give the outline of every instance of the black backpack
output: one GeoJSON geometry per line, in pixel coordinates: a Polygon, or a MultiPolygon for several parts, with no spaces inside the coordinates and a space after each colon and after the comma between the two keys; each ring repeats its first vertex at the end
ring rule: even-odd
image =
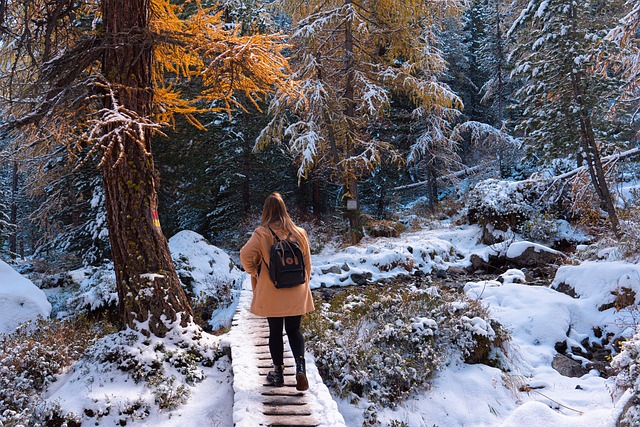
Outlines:
{"type": "Polygon", "coordinates": [[[305,283],[306,279],[306,275],[303,255],[299,243],[288,239],[291,233],[283,240],[279,239],[277,235],[268,227],[271,233],[276,240],[270,250],[270,265],[268,265],[270,277],[276,288],[290,288],[305,283]]]}

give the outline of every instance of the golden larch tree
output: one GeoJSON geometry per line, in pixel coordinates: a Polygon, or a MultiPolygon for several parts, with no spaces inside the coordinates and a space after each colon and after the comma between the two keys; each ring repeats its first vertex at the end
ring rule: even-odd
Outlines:
{"type": "Polygon", "coordinates": [[[292,91],[292,83],[286,80],[288,64],[281,52],[284,46],[280,35],[242,36],[232,27],[221,22],[219,14],[195,1],[188,1],[179,6],[164,0],[140,0],[64,1],[27,0],[7,2],[1,25],[0,66],[1,107],[8,119],[4,127],[11,132],[18,149],[27,155],[36,155],[64,143],[72,156],[79,155],[84,162],[91,157],[98,157],[104,181],[109,234],[116,276],[122,325],[161,336],[178,321],[183,325],[192,320],[192,312],[171,260],[167,241],[161,230],[157,210],[157,178],[152,155],[152,136],[173,121],[174,114],[184,114],[195,126],[202,127],[196,118],[198,112],[242,108],[235,96],[239,91],[254,105],[275,88],[285,93],[292,91]],[[189,100],[176,89],[184,79],[198,79],[203,90],[189,100]]]}

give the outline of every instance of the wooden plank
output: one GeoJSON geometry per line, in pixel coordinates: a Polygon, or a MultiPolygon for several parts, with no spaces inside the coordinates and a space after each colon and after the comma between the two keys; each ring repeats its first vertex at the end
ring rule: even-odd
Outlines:
{"type": "Polygon", "coordinates": [[[295,378],[286,376],[284,376],[284,385],[281,387],[275,387],[270,384],[266,382],[266,375],[264,375],[264,384],[262,384],[266,387],[283,388],[291,387],[295,388],[297,384],[295,380],[295,378]]]}
{"type": "MultiPolygon", "coordinates": [[[[257,368],[268,368],[273,369],[273,364],[268,361],[258,361],[257,366],[257,368]]],[[[286,361],[285,362],[284,364],[285,368],[293,368],[296,366],[295,365],[286,361]]]]}
{"type": "Polygon", "coordinates": [[[273,387],[269,388],[265,387],[260,395],[273,397],[274,396],[301,396],[299,397],[305,396],[305,392],[297,391],[294,387],[293,389],[285,387],[273,387]]]}
{"type": "Polygon", "coordinates": [[[308,407],[297,405],[289,405],[287,406],[268,406],[264,408],[263,413],[266,415],[275,415],[290,416],[295,417],[308,416],[312,415],[312,411],[308,407]]]}
{"type": "Polygon", "coordinates": [[[291,417],[275,415],[274,416],[264,415],[268,426],[273,427],[315,427],[320,425],[320,423],[315,417],[307,416],[293,416],[291,417]]]}
{"type": "MultiPolygon", "coordinates": [[[[268,360],[272,360],[270,353],[256,353],[257,360],[259,361],[268,360]]],[[[294,361],[294,357],[285,355],[283,359],[284,363],[287,364],[292,364],[294,361]]]]}
{"type": "Polygon", "coordinates": [[[281,405],[308,405],[308,398],[304,395],[291,395],[283,396],[277,395],[279,396],[264,396],[263,404],[266,405],[280,406],[281,405]]]}

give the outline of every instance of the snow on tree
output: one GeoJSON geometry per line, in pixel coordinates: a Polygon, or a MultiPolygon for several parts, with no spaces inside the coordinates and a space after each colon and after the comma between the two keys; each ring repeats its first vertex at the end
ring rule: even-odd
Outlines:
{"type": "Polygon", "coordinates": [[[419,117],[445,117],[460,103],[459,98],[437,78],[445,67],[442,52],[436,48],[437,31],[444,19],[459,15],[463,3],[456,0],[441,2],[379,1],[354,2],[350,0],[328,1],[281,1],[278,6],[292,18],[293,69],[291,81],[299,84],[299,94],[276,93],[268,112],[274,117],[257,140],[257,149],[272,143],[288,142],[288,148],[297,161],[299,177],[307,177],[316,169],[344,187],[344,199],[356,201],[356,209],[348,211],[353,241],[357,241],[361,235],[358,186],[359,179],[383,160],[397,159],[397,152],[391,144],[369,133],[372,126],[383,120],[395,93],[404,93],[415,106],[415,115],[419,117]]]}
{"type": "Polygon", "coordinates": [[[517,128],[524,133],[524,142],[529,147],[531,155],[542,163],[551,159],[575,155],[579,164],[584,161],[588,167],[589,177],[600,204],[607,213],[613,230],[617,233],[621,229],[607,181],[608,170],[601,160],[602,154],[616,150],[615,142],[605,136],[611,123],[607,101],[616,98],[622,85],[620,79],[608,74],[594,72],[590,54],[604,35],[603,31],[608,27],[622,8],[623,2],[618,0],[596,4],[566,0],[531,0],[522,10],[508,33],[518,36],[516,45],[511,55],[515,64],[513,75],[522,79],[524,84],[515,92],[523,111],[523,119],[517,128]]]}
{"type": "Polygon", "coordinates": [[[256,105],[276,86],[284,92],[292,88],[285,80],[289,66],[280,52],[284,48],[279,35],[240,36],[238,29],[221,21],[221,14],[195,3],[175,5],[165,0],[147,0],[61,1],[27,0],[23,2],[8,1],[4,19],[12,24],[12,31],[2,31],[0,71],[3,108],[17,145],[30,155],[53,150],[61,142],[73,154],[82,154],[84,160],[97,155],[103,178],[110,243],[117,278],[122,325],[162,337],[175,321],[185,325],[191,318],[191,310],[172,263],[157,213],[157,178],[152,155],[152,138],[179,113],[197,127],[203,127],[194,115],[203,111],[222,111],[245,107],[235,97],[238,92],[251,104],[256,105]],[[197,78],[203,89],[189,97],[179,91],[180,81],[197,78]]]}
{"type": "Polygon", "coordinates": [[[607,35],[606,39],[612,41],[617,44],[623,49],[622,54],[617,57],[621,59],[621,66],[619,67],[623,72],[632,90],[637,90],[640,79],[640,43],[638,40],[637,33],[640,26],[640,1],[636,0],[630,0],[626,3],[631,9],[607,35]]]}

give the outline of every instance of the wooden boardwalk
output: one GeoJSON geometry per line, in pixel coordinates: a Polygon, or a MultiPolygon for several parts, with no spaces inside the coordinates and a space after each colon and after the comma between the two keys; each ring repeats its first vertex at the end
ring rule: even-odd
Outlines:
{"type": "Polygon", "coordinates": [[[309,391],[301,392],[296,390],[295,371],[294,361],[285,334],[285,385],[281,387],[274,387],[267,384],[266,377],[268,371],[273,369],[268,346],[268,325],[266,319],[252,315],[249,311],[252,295],[248,276],[244,283],[237,311],[234,317],[231,330],[225,345],[230,346],[234,380],[234,399],[233,416],[234,426],[239,427],[275,426],[302,427],[314,426],[323,427],[345,426],[344,420],[321,378],[311,356],[307,353],[307,375],[309,382],[309,391]]]}

